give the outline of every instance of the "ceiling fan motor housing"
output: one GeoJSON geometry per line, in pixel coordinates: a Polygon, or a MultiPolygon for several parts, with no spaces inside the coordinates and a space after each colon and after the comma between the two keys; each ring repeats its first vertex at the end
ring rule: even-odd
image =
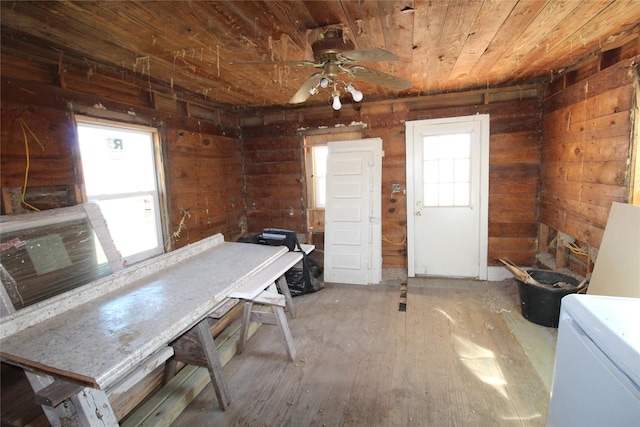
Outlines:
{"type": "Polygon", "coordinates": [[[338,29],[329,29],[318,39],[312,43],[312,48],[315,60],[319,62],[333,61],[337,59],[336,55],[341,52],[355,49],[354,43],[342,36],[342,31],[338,29]]]}

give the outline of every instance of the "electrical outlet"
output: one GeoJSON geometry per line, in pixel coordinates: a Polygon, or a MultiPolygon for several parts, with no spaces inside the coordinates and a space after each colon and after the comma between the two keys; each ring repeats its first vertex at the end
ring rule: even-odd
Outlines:
{"type": "Polygon", "coordinates": [[[393,193],[397,193],[401,191],[401,185],[399,184],[392,184],[392,191],[393,193]]]}

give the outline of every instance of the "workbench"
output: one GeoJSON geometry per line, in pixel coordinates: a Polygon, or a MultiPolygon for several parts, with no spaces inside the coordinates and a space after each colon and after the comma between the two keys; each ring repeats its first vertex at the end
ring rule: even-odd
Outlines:
{"type": "Polygon", "coordinates": [[[105,391],[125,381],[139,367],[150,363],[153,368],[175,354],[171,345],[185,336],[196,336],[202,357],[208,367],[222,410],[229,404],[223,382],[214,378],[222,372],[206,321],[209,314],[237,289],[254,278],[289,251],[286,247],[226,242],[220,233],[209,238],[126,269],[77,289],[36,304],[0,319],[0,358],[5,362],[20,366],[43,377],[42,388],[71,384],[79,388],[74,392],[76,410],[81,413],[78,418],[83,425],[118,425],[110,406],[105,391]]]}

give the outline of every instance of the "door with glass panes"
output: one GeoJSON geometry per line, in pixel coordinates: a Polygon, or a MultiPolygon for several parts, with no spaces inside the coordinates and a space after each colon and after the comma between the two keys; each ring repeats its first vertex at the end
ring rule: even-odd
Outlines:
{"type": "Polygon", "coordinates": [[[488,161],[488,116],[479,116],[407,122],[408,222],[409,275],[486,278],[487,272],[486,254],[487,248],[487,219],[488,177],[485,165],[488,161]]]}

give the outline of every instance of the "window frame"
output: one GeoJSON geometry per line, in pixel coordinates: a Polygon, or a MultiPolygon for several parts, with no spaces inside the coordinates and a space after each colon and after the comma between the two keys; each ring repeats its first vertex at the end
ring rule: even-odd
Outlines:
{"type": "MultiPolygon", "coordinates": [[[[327,144],[318,143],[318,144],[309,145],[305,147],[305,162],[307,173],[306,173],[308,208],[315,209],[324,209],[325,205],[318,202],[318,191],[319,183],[318,175],[316,172],[317,163],[315,154],[317,149],[322,148],[328,149],[327,144]]],[[[324,177],[326,181],[326,172],[324,177]]],[[[325,203],[326,205],[326,198],[325,203]]]]}
{"type": "Polygon", "coordinates": [[[343,126],[332,128],[324,128],[299,130],[298,133],[302,155],[301,164],[303,172],[302,192],[303,197],[306,232],[308,241],[311,241],[312,233],[324,233],[324,215],[325,211],[324,207],[318,207],[315,201],[315,194],[316,186],[313,174],[313,158],[312,147],[326,145],[331,141],[352,140],[359,140],[364,138],[364,124],[353,124],[348,126],[343,126]]]}
{"type": "Polygon", "coordinates": [[[153,127],[130,123],[123,121],[109,120],[74,114],[76,138],[75,156],[79,178],[82,182],[81,191],[81,196],[83,203],[89,200],[84,182],[85,177],[80,149],[80,143],[78,131],[78,126],[82,125],[118,128],[124,131],[141,132],[149,133],[152,139],[155,180],[155,191],[127,192],[116,195],[106,195],[94,200],[112,200],[121,197],[128,197],[150,193],[158,208],[155,216],[157,230],[158,244],[152,249],[137,253],[130,256],[125,260],[125,265],[131,265],[145,260],[169,250],[170,241],[167,227],[169,218],[167,198],[164,158],[160,136],[160,129],[153,127]]]}

